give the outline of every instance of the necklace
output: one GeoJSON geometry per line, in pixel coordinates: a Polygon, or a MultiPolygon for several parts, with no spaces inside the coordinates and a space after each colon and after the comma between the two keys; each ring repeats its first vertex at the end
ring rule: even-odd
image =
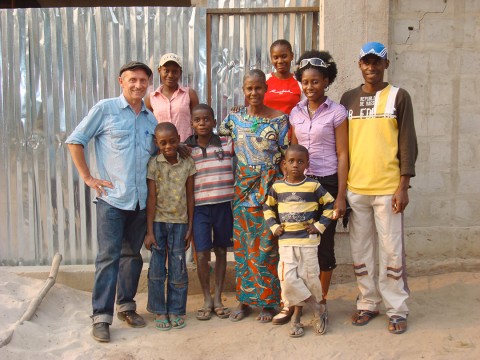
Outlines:
{"type": "Polygon", "coordinates": [[[254,119],[254,120],[250,130],[253,134],[254,133],[257,131],[258,125],[258,119],[256,117],[252,119],[254,119]]]}
{"type": "Polygon", "coordinates": [[[250,132],[253,133],[255,133],[261,121],[259,117],[256,116],[258,115],[252,115],[246,114],[246,118],[247,120],[252,122],[252,124],[250,128],[250,132]]]}
{"type": "Polygon", "coordinates": [[[310,109],[310,106],[307,102],[307,109],[309,113],[310,117],[313,117],[314,113],[315,115],[316,109],[314,110],[310,109]]]}

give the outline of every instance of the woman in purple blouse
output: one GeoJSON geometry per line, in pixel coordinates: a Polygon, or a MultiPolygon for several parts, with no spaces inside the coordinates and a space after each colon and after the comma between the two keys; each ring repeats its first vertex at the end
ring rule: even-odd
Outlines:
{"type": "Polygon", "coordinates": [[[321,237],[321,242],[318,248],[318,257],[320,268],[320,278],[323,295],[322,303],[326,304],[326,299],[333,271],[336,267],[336,262],[334,250],[334,238],[337,219],[343,216],[346,211],[346,187],[348,168],[348,143],[347,110],[341,105],[334,102],[325,95],[329,85],[333,83],[337,74],[337,67],[330,54],[325,51],[308,51],[301,56],[297,63],[296,79],[301,82],[306,99],[299,102],[293,109],[290,115],[290,122],[293,129],[291,143],[303,145],[308,149],[310,164],[306,175],[319,181],[324,188],[336,199],[334,207],[334,218],[321,237]]]}

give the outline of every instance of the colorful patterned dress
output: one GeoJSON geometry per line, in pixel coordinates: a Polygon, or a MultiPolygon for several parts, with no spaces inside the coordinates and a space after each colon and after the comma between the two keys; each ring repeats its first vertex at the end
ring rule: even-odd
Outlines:
{"type": "Polygon", "coordinates": [[[288,116],[284,115],[271,119],[252,117],[246,113],[246,108],[242,107],[239,112],[229,114],[222,123],[219,130],[220,134],[232,136],[235,152],[238,158],[238,162],[236,170],[235,195],[233,204],[234,230],[233,238],[234,244],[237,300],[241,303],[254,306],[269,307],[277,306],[280,301],[280,287],[277,275],[278,253],[278,246],[271,232],[264,219],[262,207],[271,185],[280,177],[278,167],[282,153],[288,145],[288,116]]]}

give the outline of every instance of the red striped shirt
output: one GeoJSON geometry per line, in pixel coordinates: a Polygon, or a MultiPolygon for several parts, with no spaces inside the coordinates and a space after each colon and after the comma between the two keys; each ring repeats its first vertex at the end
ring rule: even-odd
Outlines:
{"type": "Polygon", "coordinates": [[[234,186],[233,165],[232,161],[233,155],[233,143],[231,138],[222,136],[212,135],[209,145],[205,148],[200,147],[197,143],[194,134],[184,142],[192,148],[191,155],[195,163],[196,168],[194,193],[195,201],[195,206],[214,204],[232,201],[234,192],[234,186]]]}

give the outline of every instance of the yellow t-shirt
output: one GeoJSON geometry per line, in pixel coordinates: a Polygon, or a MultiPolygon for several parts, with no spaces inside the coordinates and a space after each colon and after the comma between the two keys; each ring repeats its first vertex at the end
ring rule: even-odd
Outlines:
{"type": "Polygon", "coordinates": [[[413,111],[410,98],[406,91],[397,87],[388,84],[381,90],[372,94],[363,92],[362,87],[357,88],[345,93],[342,97],[341,103],[347,108],[349,124],[349,156],[350,164],[347,182],[348,189],[355,193],[369,195],[384,195],[393,194],[398,187],[401,175],[415,176],[414,166],[417,155],[417,145],[413,119],[413,111]]]}

